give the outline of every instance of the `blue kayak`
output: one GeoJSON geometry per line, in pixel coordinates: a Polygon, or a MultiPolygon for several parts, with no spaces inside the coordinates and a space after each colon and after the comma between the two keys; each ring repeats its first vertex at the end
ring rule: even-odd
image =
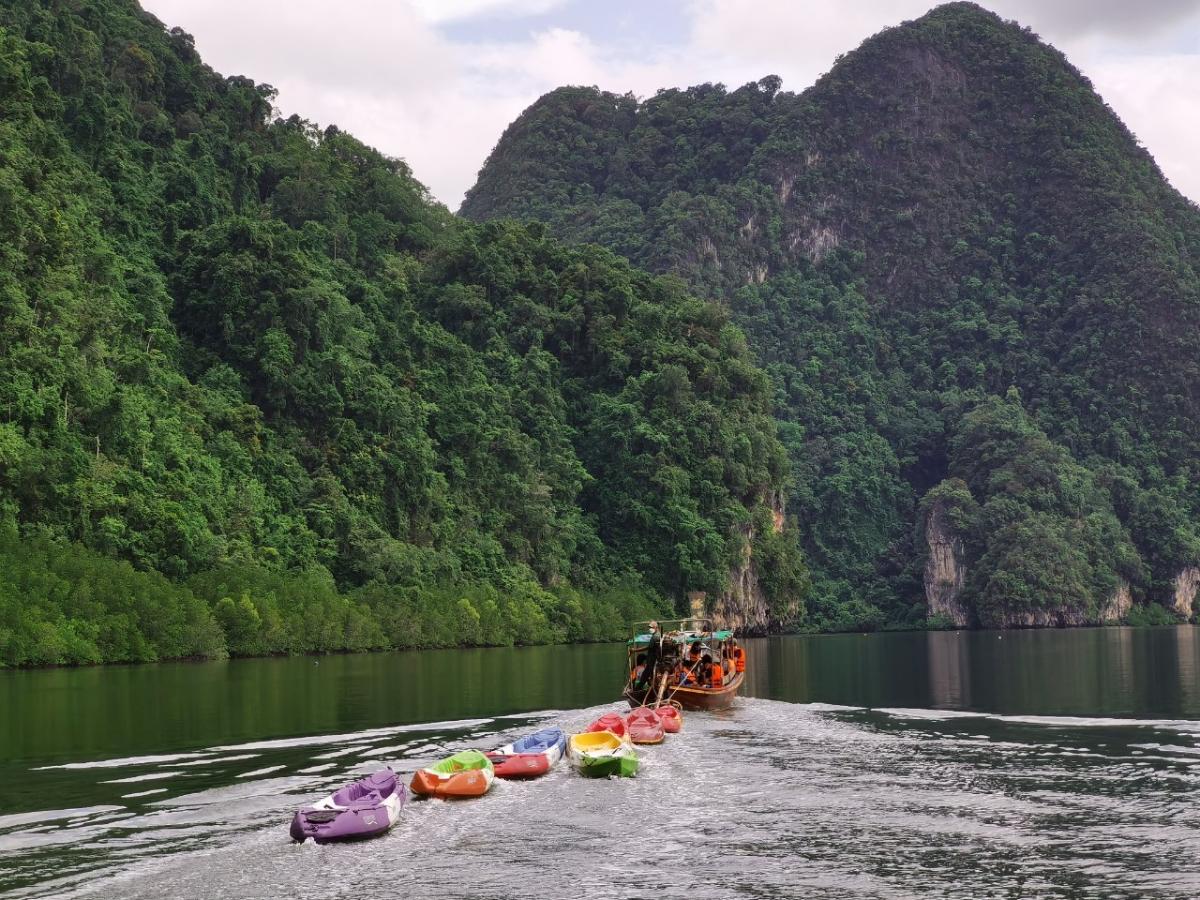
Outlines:
{"type": "Polygon", "coordinates": [[[493,764],[496,777],[511,779],[539,777],[549,771],[563,755],[566,745],[566,735],[558,728],[553,727],[537,731],[487,754],[493,764]]]}

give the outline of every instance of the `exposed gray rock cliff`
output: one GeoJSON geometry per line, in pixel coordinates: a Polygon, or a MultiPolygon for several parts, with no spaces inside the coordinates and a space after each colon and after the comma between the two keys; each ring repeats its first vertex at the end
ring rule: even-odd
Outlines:
{"type": "Polygon", "coordinates": [[[962,593],[966,577],[966,570],[963,563],[964,549],[962,539],[955,534],[946,517],[947,503],[943,500],[936,500],[927,511],[925,534],[929,549],[929,553],[925,568],[924,583],[929,615],[946,617],[957,627],[967,627],[970,623],[970,611],[962,601],[962,593]]]}
{"type": "MultiPolygon", "coordinates": [[[[742,529],[743,541],[742,559],[730,572],[730,588],[715,599],[709,613],[717,628],[730,628],[743,635],[763,635],[795,616],[795,608],[773,612],[768,598],[760,583],[759,576],[751,548],[755,535],[753,524],[748,524],[742,529]]],[[[766,499],[772,514],[772,526],[776,532],[782,530],[785,518],[783,492],[773,492],[766,499]]]]}
{"type": "Polygon", "coordinates": [[[1173,612],[1186,618],[1191,618],[1193,611],[1193,605],[1200,587],[1200,568],[1189,566],[1182,569],[1173,580],[1173,593],[1170,607],[1173,612]]]}

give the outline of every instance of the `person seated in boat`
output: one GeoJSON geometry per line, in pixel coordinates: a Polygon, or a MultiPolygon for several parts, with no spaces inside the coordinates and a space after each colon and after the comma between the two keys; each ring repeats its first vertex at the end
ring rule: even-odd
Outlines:
{"type": "Polygon", "coordinates": [[[680,686],[688,686],[694,683],[692,676],[690,667],[680,661],[676,666],[673,676],[673,680],[680,686]]]}
{"type": "Polygon", "coordinates": [[[711,659],[708,665],[709,681],[713,688],[719,688],[723,687],[725,679],[724,663],[711,659]]]}
{"type": "Polygon", "coordinates": [[[636,685],[644,680],[647,654],[643,652],[637,655],[633,672],[631,674],[631,681],[636,685]]]}
{"type": "Polygon", "coordinates": [[[688,659],[689,665],[693,665],[701,659],[704,651],[704,647],[701,641],[697,640],[692,643],[689,650],[688,659]]]}
{"type": "Polygon", "coordinates": [[[697,683],[704,687],[712,687],[711,673],[713,666],[712,654],[706,653],[701,657],[696,674],[697,676],[697,683]]]}

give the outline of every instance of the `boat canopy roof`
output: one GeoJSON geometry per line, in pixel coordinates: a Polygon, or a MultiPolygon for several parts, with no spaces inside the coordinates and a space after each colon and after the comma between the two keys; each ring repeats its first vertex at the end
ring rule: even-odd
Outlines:
{"type": "MultiPolygon", "coordinates": [[[[723,641],[733,637],[733,630],[705,631],[684,631],[666,631],[663,636],[681,643],[690,643],[697,640],[704,641],[714,640],[723,641]]],[[[627,643],[631,645],[648,645],[651,641],[653,636],[651,632],[634,635],[627,643]]]]}

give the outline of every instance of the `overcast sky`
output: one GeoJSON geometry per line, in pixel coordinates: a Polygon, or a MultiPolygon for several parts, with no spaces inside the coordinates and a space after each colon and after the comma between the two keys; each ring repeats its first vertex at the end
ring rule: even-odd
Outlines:
{"type": "MultiPolygon", "coordinates": [[[[719,81],[734,87],[772,73],[782,76],[785,90],[803,91],[842,54],[882,28],[919,16],[935,4],[923,0],[425,0],[142,0],[143,5],[166,23],[192,33],[205,60],[224,75],[242,74],[279,88],[278,107],[325,125],[334,123],[387,154],[404,158],[437,198],[455,210],[505,126],[541,94],[563,84],[595,85],[610,91],[648,96],[658,89],[719,81]]],[[[1155,157],[1172,184],[1193,199],[1200,199],[1200,0],[985,0],[984,6],[1028,26],[1069,55],[1155,157]]]]}

